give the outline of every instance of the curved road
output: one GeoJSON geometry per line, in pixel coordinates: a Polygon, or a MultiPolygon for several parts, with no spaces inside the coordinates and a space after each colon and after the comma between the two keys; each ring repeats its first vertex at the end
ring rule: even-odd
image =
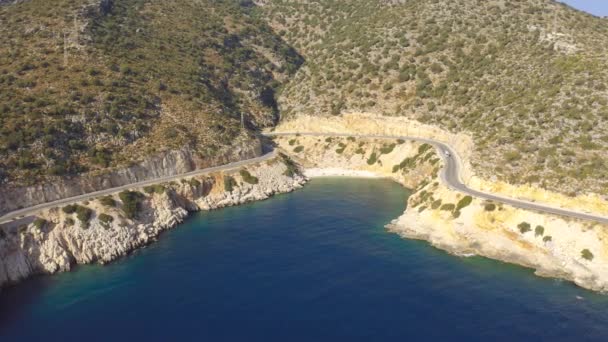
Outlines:
{"type": "MultiPolygon", "coordinates": [[[[608,217],[559,208],[548,205],[490,194],[472,189],[465,185],[460,178],[460,168],[461,162],[456,151],[444,143],[429,139],[407,136],[373,135],[342,134],[336,133],[308,133],[286,132],[284,133],[265,133],[264,136],[290,136],[294,135],[309,136],[333,136],[384,139],[398,139],[419,141],[433,145],[438,151],[444,161],[444,167],[441,173],[441,180],[450,188],[475,197],[503,203],[516,207],[528,210],[532,210],[578,219],[588,220],[608,224],[608,217]]],[[[211,173],[211,172],[224,171],[267,160],[275,156],[275,150],[259,157],[210,168],[197,170],[182,174],[154,179],[103,190],[33,206],[8,213],[0,218],[0,223],[5,223],[20,217],[26,217],[40,210],[95,198],[100,196],[107,195],[132,188],[141,187],[175,180],[185,177],[211,173]]]]}
{"type": "Polygon", "coordinates": [[[460,169],[461,161],[456,151],[446,144],[435,140],[408,136],[370,135],[345,134],[327,133],[297,133],[288,132],[284,133],[268,133],[263,135],[270,136],[289,136],[293,135],[312,136],[329,136],[352,137],[362,138],[415,140],[433,145],[438,151],[444,161],[444,167],[441,173],[441,180],[450,188],[475,197],[494,201],[510,205],[514,207],[558,215],[578,219],[588,220],[608,224],[608,217],[554,207],[550,205],[522,200],[487,193],[472,189],[463,183],[460,177],[460,169]]]}

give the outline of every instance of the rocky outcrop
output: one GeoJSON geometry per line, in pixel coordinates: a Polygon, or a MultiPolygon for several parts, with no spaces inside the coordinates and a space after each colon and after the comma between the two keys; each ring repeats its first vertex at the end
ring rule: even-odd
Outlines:
{"type": "Polygon", "coordinates": [[[436,247],[457,255],[466,256],[478,255],[520,265],[534,269],[537,275],[569,280],[584,288],[604,292],[608,290],[608,227],[597,223],[568,219],[562,217],[515,208],[510,206],[469,197],[448,189],[439,182],[432,182],[418,189],[408,200],[407,208],[403,215],[387,225],[390,230],[404,237],[425,240],[436,247]]]}
{"type": "Polygon", "coordinates": [[[102,174],[90,173],[71,178],[62,178],[46,183],[32,186],[14,187],[5,184],[0,190],[0,215],[17,209],[92,192],[147,180],[176,175],[203,168],[226,164],[235,161],[257,157],[262,154],[261,142],[254,140],[233,147],[211,158],[202,158],[197,155],[188,147],[162,153],[147,159],[130,167],[119,169],[102,174]]]}
{"type": "Polygon", "coordinates": [[[155,240],[161,232],[177,225],[192,211],[214,209],[267,198],[275,194],[288,192],[301,187],[306,180],[292,167],[288,167],[282,157],[242,169],[184,179],[180,181],[149,187],[139,192],[136,218],[128,218],[125,202],[117,194],[103,200],[95,200],[78,204],[91,210],[90,217],[84,221],[78,218],[79,214],[57,207],[41,213],[36,221],[25,227],[8,231],[0,229],[0,285],[14,283],[35,274],[48,274],[70,270],[74,264],[107,263],[155,240]]]}

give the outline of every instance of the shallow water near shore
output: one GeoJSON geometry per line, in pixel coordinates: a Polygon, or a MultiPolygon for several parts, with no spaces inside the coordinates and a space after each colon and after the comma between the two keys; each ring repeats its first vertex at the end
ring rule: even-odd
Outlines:
{"type": "Polygon", "coordinates": [[[0,293],[0,341],[129,341],[138,340],[171,341],[175,340],[242,341],[429,340],[568,341],[600,341],[608,339],[608,297],[579,288],[567,282],[537,277],[530,270],[478,257],[458,258],[438,250],[421,241],[405,240],[385,230],[384,225],[402,213],[408,192],[391,181],[380,179],[316,178],[301,190],[262,202],[195,214],[179,227],[162,235],[159,241],[108,266],[82,266],[69,273],[32,279],[0,293]]]}

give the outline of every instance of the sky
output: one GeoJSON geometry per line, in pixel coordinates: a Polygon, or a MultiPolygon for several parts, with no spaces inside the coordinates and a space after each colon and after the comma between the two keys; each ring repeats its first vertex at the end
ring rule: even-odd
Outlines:
{"type": "Polygon", "coordinates": [[[608,16],[608,0],[561,0],[562,2],[566,3],[575,8],[588,12],[597,16],[608,16]]]}

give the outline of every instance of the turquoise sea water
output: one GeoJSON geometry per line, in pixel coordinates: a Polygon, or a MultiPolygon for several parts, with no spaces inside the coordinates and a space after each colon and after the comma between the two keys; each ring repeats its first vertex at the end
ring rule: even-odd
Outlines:
{"type": "Polygon", "coordinates": [[[529,270],[477,257],[464,259],[451,256],[420,241],[405,240],[384,230],[384,225],[402,212],[407,194],[400,186],[385,180],[325,178],[313,180],[305,189],[263,202],[196,214],[178,228],[163,234],[158,242],[108,266],[83,266],[72,272],[49,277],[38,277],[0,293],[0,341],[382,341],[405,340],[464,341],[608,341],[608,297],[578,288],[566,282],[536,277],[529,270]]]}

